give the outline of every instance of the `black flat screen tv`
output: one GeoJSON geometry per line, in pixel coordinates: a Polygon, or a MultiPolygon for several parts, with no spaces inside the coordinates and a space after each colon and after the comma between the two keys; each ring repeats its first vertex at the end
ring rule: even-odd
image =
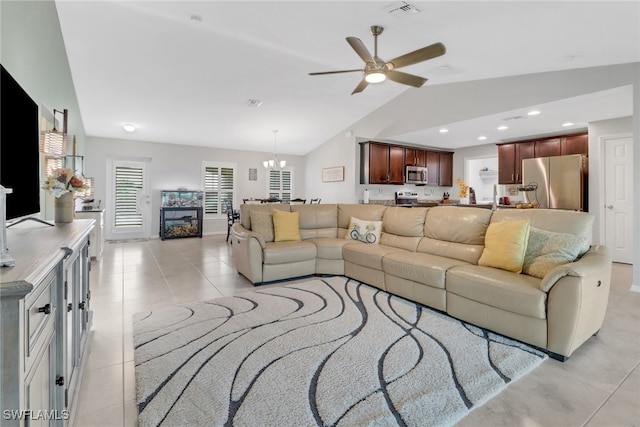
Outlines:
{"type": "Polygon", "coordinates": [[[0,183],[3,187],[12,189],[12,193],[7,195],[6,202],[6,216],[7,220],[25,217],[40,213],[39,116],[38,105],[9,73],[1,63],[0,88],[0,183]]]}

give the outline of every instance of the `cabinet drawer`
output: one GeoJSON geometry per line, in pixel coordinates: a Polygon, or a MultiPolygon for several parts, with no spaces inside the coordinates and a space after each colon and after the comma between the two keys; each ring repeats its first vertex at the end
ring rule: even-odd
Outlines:
{"type": "Polygon", "coordinates": [[[36,347],[41,344],[43,332],[49,323],[55,322],[56,309],[55,304],[56,300],[57,282],[57,270],[53,269],[45,278],[41,283],[37,285],[34,289],[25,299],[25,341],[26,347],[25,355],[27,358],[36,352],[36,347]]]}

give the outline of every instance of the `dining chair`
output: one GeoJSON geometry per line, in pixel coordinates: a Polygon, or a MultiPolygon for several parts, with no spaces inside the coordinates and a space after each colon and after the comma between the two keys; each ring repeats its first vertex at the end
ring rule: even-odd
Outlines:
{"type": "Polygon", "coordinates": [[[227,236],[226,241],[229,241],[230,234],[230,230],[234,223],[240,219],[240,214],[239,210],[234,210],[231,201],[227,201],[224,203],[225,211],[226,209],[228,227],[227,232],[227,236]]]}
{"type": "Polygon", "coordinates": [[[265,204],[268,203],[282,203],[282,199],[274,198],[271,198],[267,199],[262,199],[261,203],[265,204]]]}
{"type": "Polygon", "coordinates": [[[294,199],[293,198],[290,202],[290,204],[294,205],[297,204],[304,204],[306,203],[306,199],[298,198],[294,199]]]}
{"type": "Polygon", "coordinates": [[[321,198],[313,198],[310,200],[310,204],[320,204],[321,198]]]}

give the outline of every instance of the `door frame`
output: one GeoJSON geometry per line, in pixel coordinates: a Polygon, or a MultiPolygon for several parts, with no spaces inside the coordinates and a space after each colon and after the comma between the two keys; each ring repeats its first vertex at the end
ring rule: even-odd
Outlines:
{"type": "MultiPolygon", "coordinates": [[[[606,244],[606,194],[607,190],[606,185],[606,166],[607,161],[606,154],[606,141],[624,138],[630,138],[633,149],[634,140],[632,133],[620,133],[618,134],[614,134],[604,135],[599,137],[599,148],[602,158],[602,167],[600,172],[599,187],[600,196],[599,199],[598,214],[601,219],[599,222],[599,233],[601,244],[606,244]]],[[[632,218],[635,218],[633,210],[634,210],[634,205],[632,202],[631,207],[631,214],[632,218]]],[[[631,160],[633,169],[633,157],[631,160]]],[[[632,192],[636,189],[632,188],[632,192]]],[[[632,185],[634,184],[632,179],[632,185]]],[[[634,255],[632,254],[632,260],[634,255]]]]}

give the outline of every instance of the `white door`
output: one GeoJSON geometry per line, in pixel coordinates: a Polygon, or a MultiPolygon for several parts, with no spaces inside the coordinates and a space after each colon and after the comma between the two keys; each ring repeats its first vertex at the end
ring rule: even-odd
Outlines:
{"type": "Polygon", "coordinates": [[[150,237],[150,229],[151,217],[150,213],[151,201],[148,189],[148,162],[144,161],[120,160],[111,159],[107,169],[109,175],[107,181],[110,185],[109,194],[110,202],[107,208],[109,222],[110,240],[145,239],[150,237]]]}
{"type": "Polygon", "coordinates": [[[611,249],[612,261],[631,264],[633,257],[633,213],[632,209],[633,187],[633,172],[632,168],[633,158],[632,149],[633,145],[631,136],[604,137],[605,167],[605,192],[604,196],[605,244],[611,249]]]}

